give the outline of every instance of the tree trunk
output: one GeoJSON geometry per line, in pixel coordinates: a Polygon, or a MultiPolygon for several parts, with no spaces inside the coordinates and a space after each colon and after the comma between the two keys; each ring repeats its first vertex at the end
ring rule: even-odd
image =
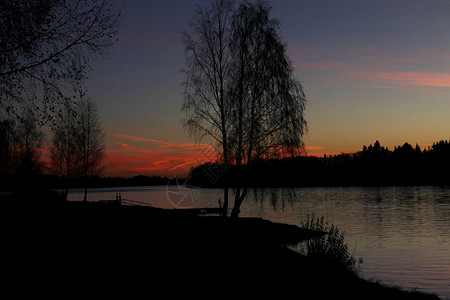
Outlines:
{"type": "Polygon", "coordinates": [[[86,202],[87,200],[87,190],[88,180],[87,167],[85,167],[84,174],[84,200],[82,201],[86,202]]]}
{"type": "Polygon", "coordinates": [[[68,199],[68,187],[66,186],[63,197],[64,201],[67,201],[68,199]]]}
{"type": "Polygon", "coordinates": [[[248,189],[246,187],[241,189],[239,186],[236,190],[235,200],[233,208],[231,213],[231,217],[233,218],[237,218],[239,215],[240,211],[240,207],[242,203],[246,196],[247,192],[248,189]]]}
{"type": "Polygon", "coordinates": [[[68,168],[67,175],[65,177],[65,189],[64,200],[67,201],[68,199],[68,192],[69,188],[70,172],[68,168]]]}
{"type": "Polygon", "coordinates": [[[85,179],[84,195],[84,200],[82,201],[86,202],[87,200],[87,179],[85,179]]]}
{"type": "Polygon", "coordinates": [[[228,187],[224,187],[224,202],[222,210],[222,217],[227,217],[228,205],[229,205],[228,202],[228,187]]]}

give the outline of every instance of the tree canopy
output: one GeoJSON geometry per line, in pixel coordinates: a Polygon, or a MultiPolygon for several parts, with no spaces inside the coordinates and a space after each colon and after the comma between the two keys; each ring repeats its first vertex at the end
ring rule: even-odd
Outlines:
{"type": "Polygon", "coordinates": [[[39,105],[42,116],[54,115],[59,105],[64,101],[85,94],[85,89],[83,83],[86,78],[90,60],[97,55],[102,55],[115,40],[119,15],[115,10],[110,0],[51,0],[45,1],[23,0],[1,0],[0,8],[0,106],[10,113],[15,113],[22,108],[24,102],[28,100],[39,105]]]}

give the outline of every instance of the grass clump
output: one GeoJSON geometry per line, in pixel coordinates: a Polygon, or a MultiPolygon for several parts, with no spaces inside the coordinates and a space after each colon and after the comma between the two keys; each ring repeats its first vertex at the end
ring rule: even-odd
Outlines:
{"type": "Polygon", "coordinates": [[[340,232],[337,226],[334,225],[325,220],[324,216],[319,218],[314,215],[308,215],[306,221],[302,225],[303,228],[324,233],[321,237],[315,238],[304,242],[300,250],[303,255],[313,258],[316,258],[327,263],[335,264],[343,267],[351,272],[356,273],[358,269],[359,265],[363,263],[362,257],[358,259],[358,265],[357,261],[350,253],[347,245],[344,241],[344,232],[340,232]]]}

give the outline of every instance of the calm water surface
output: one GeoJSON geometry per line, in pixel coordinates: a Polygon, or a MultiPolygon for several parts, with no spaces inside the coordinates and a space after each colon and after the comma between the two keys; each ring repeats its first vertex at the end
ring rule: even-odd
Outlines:
{"type": "MultiPolygon", "coordinates": [[[[442,299],[450,299],[450,187],[384,187],[378,188],[347,187],[343,188],[304,188],[292,190],[281,189],[251,190],[241,209],[241,216],[260,217],[273,221],[300,225],[309,214],[322,215],[330,222],[336,225],[345,232],[345,240],[355,257],[364,259],[360,272],[363,277],[408,289],[417,289],[438,294],[442,299]]],[[[121,193],[121,198],[147,202],[156,207],[170,208],[195,207],[217,207],[219,198],[223,198],[221,189],[189,189],[181,187],[144,187],[91,189],[88,196],[89,201],[115,199],[116,193],[121,193]]],[[[81,190],[72,190],[68,200],[83,200],[83,195],[81,190]]]]}

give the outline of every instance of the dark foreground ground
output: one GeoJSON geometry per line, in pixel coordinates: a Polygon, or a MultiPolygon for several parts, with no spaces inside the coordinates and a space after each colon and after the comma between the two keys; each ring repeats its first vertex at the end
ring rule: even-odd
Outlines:
{"type": "Polygon", "coordinates": [[[25,293],[37,298],[43,295],[48,297],[85,299],[132,298],[180,299],[189,297],[212,299],[416,299],[437,299],[437,296],[406,292],[364,280],[336,266],[304,257],[282,246],[287,243],[294,243],[315,235],[310,232],[291,225],[278,224],[259,219],[243,219],[235,220],[196,215],[184,212],[146,207],[131,207],[91,203],[39,204],[8,202],[3,201],[0,205],[1,239],[0,272],[0,299],[22,298],[25,293]]]}

